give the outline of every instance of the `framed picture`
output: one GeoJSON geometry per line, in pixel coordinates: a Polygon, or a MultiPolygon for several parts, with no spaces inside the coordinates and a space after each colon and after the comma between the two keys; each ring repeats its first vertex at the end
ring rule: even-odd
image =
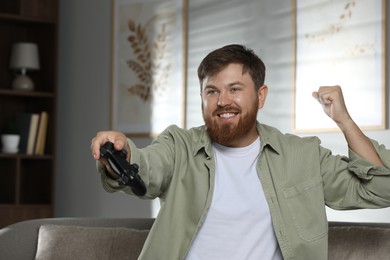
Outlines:
{"type": "Polygon", "coordinates": [[[163,131],[168,125],[175,124],[185,128],[186,51],[187,45],[187,0],[112,0],[113,17],[112,38],[112,74],[111,109],[111,129],[125,133],[127,136],[144,137],[153,137],[163,131]]]}
{"type": "Polygon", "coordinates": [[[349,112],[356,123],[364,130],[375,129],[385,129],[386,124],[386,44],[385,40],[386,26],[386,11],[385,0],[344,0],[340,1],[322,0],[294,0],[295,35],[294,40],[295,57],[294,80],[294,108],[293,131],[298,132],[311,132],[334,131],[338,129],[336,124],[324,113],[321,105],[312,96],[312,92],[317,90],[321,86],[328,86],[341,85],[346,103],[349,112]]]}

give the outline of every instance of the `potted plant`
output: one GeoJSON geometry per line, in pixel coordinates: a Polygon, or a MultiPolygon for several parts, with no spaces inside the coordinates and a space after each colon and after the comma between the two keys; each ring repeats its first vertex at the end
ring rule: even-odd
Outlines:
{"type": "Polygon", "coordinates": [[[2,152],[7,153],[16,153],[20,150],[18,148],[20,140],[20,134],[15,121],[10,121],[4,126],[1,132],[2,152]]]}

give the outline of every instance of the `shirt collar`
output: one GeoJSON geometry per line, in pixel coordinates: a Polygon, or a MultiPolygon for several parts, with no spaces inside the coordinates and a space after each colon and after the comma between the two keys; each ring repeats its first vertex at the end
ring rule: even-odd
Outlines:
{"type": "Polygon", "coordinates": [[[257,122],[257,129],[259,133],[260,137],[261,145],[261,152],[266,147],[270,148],[278,154],[280,154],[281,148],[281,144],[279,141],[278,135],[280,134],[280,131],[275,128],[269,126],[264,124],[259,124],[261,123],[257,122]]]}
{"type": "MultiPolygon", "coordinates": [[[[257,129],[260,135],[261,147],[261,152],[265,147],[269,147],[277,153],[280,154],[281,149],[281,145],[276,136],[281,133],[277,129],[264,124],[260,124],[257,120],[257,129]]],[[[194,146],[193,153],[194,156],[203,149],[207,155],[207,156],[211,157],[212,151],[211,144],[212,142],[207,133],[205,124],[197,128],[196,127],[197,134],[193,135],[193,141],[196,145],[194,146]]]]}
{"type": "Polygon", "coordinates": [[[193,153],[194,157],[199,151],[204,150],[208,157],[210,157],[212,153],[211,142],[211,140],[207,133],[206,126],[204,125],[201,126],[194,129],[194,130],[198,133],[193,135],[193,143],[197,144],[194,146],[193,153]]]}

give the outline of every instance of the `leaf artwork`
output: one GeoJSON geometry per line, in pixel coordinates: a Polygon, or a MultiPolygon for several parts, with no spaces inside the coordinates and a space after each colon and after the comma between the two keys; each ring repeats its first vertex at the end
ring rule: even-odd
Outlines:
{"type": "Polygon", "coordinates": [[[369,43],[365,44],[356,44],[350,51],[350,56],[354,57],[360,55],[362,55],[370,51],[373,52],[375,52],[375,45],[371,43],[372,44],[368,44],[369,43]]]}
{"type": "Polygon", "coordinates": [[[134,58],[127,61],[128,68],[133,71],[137,77],[138,82],[129,86],[127,90],[132,95],[138,96],[143,102],[150,102],[156,93],[166,91],[165,87],[167,83],[172,67],[170,62],[167,62],[168,56],[168,31],[170,25],[174,22],[174,18],[173,14],[168,14],[168,19],[163,19],[163,21],[157,22],[161,17],[158,15],[151,17],[144,25],[137,23],[131,19],[128,20],[128,27],[130,35],[127,39],[133,54],[134,58]]]}
{"type": "MultiPolygon", "coordinates": [[[[339,17],[338,22],[332,23],[321,33],[315,34],[305,34],[305,38],[311,41],[317,42],[321,42],[341,31],[347,21],[348,20],[352,19],[352,10],[356,5],[356,0],[350,0],[344,7],[342,14],[339,17]]],[[[349,56],[355,57],[359,55],[363,55],[371,51],[375,51],[374,45],[366,43],[367,44],[358,44],[353,47],[349,52],[349,56]]]]}
{"type": "Polygon", "coordinates": [[[350,0],[344,7],[344,9],[339,18],[337,22],[329,24],[329,25],[323,32],[315,34],[308,34],[310,33],[305,34],[305,38],[312,41],[320,42],[326,40],[326,38],[333,36],[333,35],[338,33],[343,27],[347,20],[352,18],[352,10],[356,5],[356,0],[350,0]]]}

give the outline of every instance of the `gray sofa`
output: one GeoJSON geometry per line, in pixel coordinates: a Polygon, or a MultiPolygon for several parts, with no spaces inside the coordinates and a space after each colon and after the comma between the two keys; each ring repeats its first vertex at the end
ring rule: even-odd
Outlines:
{"type": "MultiPolygon", "coordinates": [[[[141,249],[149,230],[153,223],[154,219],[108,219],[86,218],[53,218],[51,219],[40,219],[26,221],[14,224],[0,230],[0,259],[4,260],[23,259],[57,259],[120,259],[125,256],[129,259],[136,259],[141,249]]],[[[356,260],[363,259],[390,259],[390,223],[357,223],[329,222],[329,259],[352,259],[356,260]]]]}

